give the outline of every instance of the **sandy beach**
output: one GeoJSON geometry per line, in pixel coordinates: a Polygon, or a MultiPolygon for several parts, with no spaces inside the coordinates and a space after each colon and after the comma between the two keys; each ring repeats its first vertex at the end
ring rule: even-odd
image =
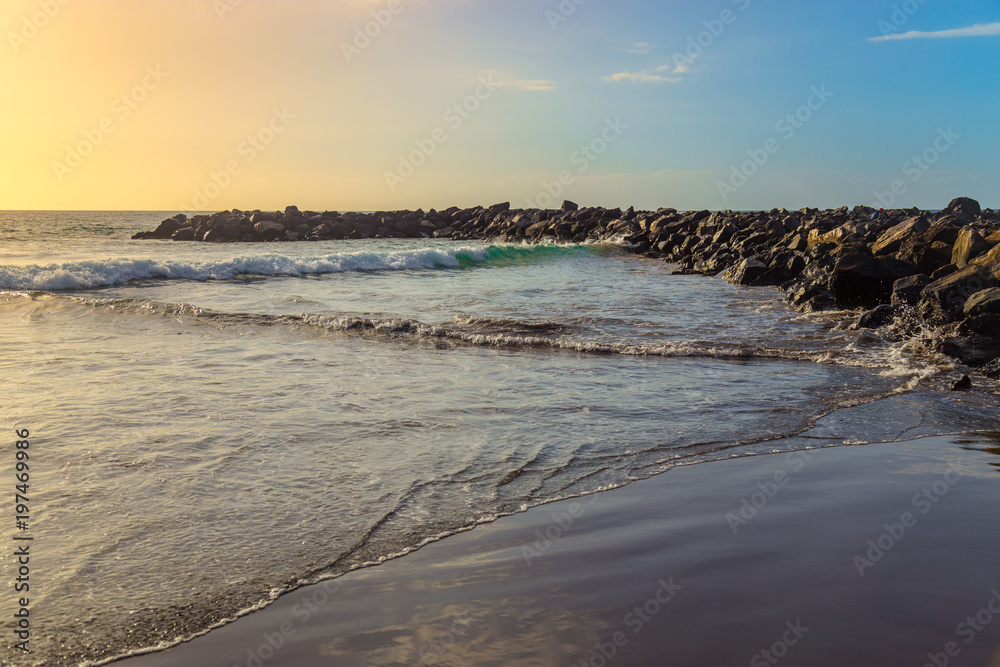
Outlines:
{"type": "Polygon", "coordinates": [[[286,595],[268,608],[164,653],[141,656],[119,664],[149,667],[196,664],[218,667],[276,665],[776,665],[1000,665],[1000,573],[999,508],[994,501],[1000,479],[1000,437],[932,437],[900,443],[837,447],[684,466],[618,490],[546,505],[432,544],[410,555],[286,595]]]}

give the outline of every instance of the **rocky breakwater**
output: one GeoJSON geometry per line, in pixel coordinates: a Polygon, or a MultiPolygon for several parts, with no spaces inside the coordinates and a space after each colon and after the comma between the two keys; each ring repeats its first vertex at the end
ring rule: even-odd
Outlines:
{"type": "Polygon", "coordinates": [[[664,212],[654,220],[643,220],[642,231],[631,239],[640,250],[679,264],[685,273],[721,274],[735,284],[781,287],[794,305],[804,312],[836,309],[861,311],[854,327],[878,330],[889,339],[918,339],[930,350],[947,354],[991,377],[1000,379],[1000,214],[984,209],[973,199],[959,197],[939,213],[917,210],[876,211],[866,206],[823,211],[807,208],[796,211],[689,213],[664,212]]]}
{"type": "Polygon", "coordinates": [[[313,241],[341,239],[398,238],[492,239],[515,242],[553,242],[618,241],[638,254],[679,264],[679,272],[722,276],[735,284],[780,287],[800,311],[857,310],[860,314],[854,327],[880,330],[880,335],[892,339],[922,339],[928,349],[949,355],[991,377],[1000,379],[1000,215],[969,198],[958,198],[937,214],[916,209],[879,211],[863,206],[822,211],[812,208],[750,212],[679,211],[669,208],[647,211],[579,207],[566,201],[559,210],[513,209],[506,203],[485,207],[363,213],[301,211],[293,206],[281,212],[229,211],[190,217],[180,214],[163,222],[155,231],[139,233],[133,238],[215,242],[313,241]]]}
{"type": "Polygon", "coordinates": [[[566,201],[561,210],[511,210],[509,203],[463,209],[455,207],[440,211],[399,211],[366,213],[301,211],[292,205],[281,212],[244,211],[234,210],[190,217],[180,214],[162,222],[155,231],[137,233],[134,239],[171,239],[176,241],[233,242],[304,241],[380,238],[432,238],[473,239],[492,238],[527,241],[550,239],[565,241],[597,240],[613,232],[611,223],[623,223],[637,216],[633,210],[624,215],[619,209],[609,210],[600,208],[582,209],[566,201]]]}

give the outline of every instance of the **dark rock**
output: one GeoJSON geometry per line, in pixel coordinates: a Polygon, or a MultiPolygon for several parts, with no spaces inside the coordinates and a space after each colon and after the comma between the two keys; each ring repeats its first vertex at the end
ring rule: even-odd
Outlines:
{"type": "Polygon", "coordinates": [[[951,263],[956,265],[959,268],[964,268],[968,263],[982,254],[990,250],[990,246],[977,230],[971,227],[964,227],[959,233],[956,241],[954,245],[951,263]]]}
{"type": "Polygon", "coordinates": [[[980,204],[976,200],[966,197],[960,197],[951,201],[948,206],[944,209],[944,213],[954,214],[966,218],[977,218],[982,212],[980,204]]]}
{"type": "Polygon", "coordinates": [[[952,274],[958,271],[958,267],[953,264],[948,264],[941,267],[934,271],[930,275],[932,282],[939,280],[952,274]]]}
{"type": "Polygon", "coordinates": [[[943,353],[958,360],[971,367],[981,367],[1000,357],[1000,342],[995,339],[979,335],[973,334],[971,335],[950,337],[944,340],[941,349],[943,353]]]}
{"type": "Polygon", "coordinates": [[[914,234],[926,231],[930,228],[930,224],[925,217],[921,215],[909,219],[887,230],[879,236],[877,241],[872,245],[872,252],[877,255],[896,253],[907,238],[914,234]]]}
{"type": "Polygon", "coordinates": [[[891,304],[895,306],[901,306],[903,305],[914,306],[919,302],[922,290],[932,282],[931,278],[924,274],[919,274],[897,280],[893,285],[891,300],[891,304]]]}
{"type": "Polygon", "coordinates": [[[955,332],[961,336],[976,335],[994,339],[1000,341],[1000,313],[992,312],[987,312],[970,316],[960,322],[955,332]]]}
{"type": "Polygon", "coordinates": [[[568,200],[564,200],[561,206],[561,211],[575,211],[579,210],[578,204],[568,200]]]}
{"type": "Polygon", "coordinates": [[[285,238],[287,231],[284,225],[280,223],[271,221],[265,221],[254,224],[253,228],[255,235],[263,241],[274,241],[285,238]]]}
{"type": "MultiPolygon", "coordinates": [[[[990,288],[976,293],[969,297],[963,308],[963,312],[967,317],[971,317],[981,315],[988,313],[995,313],[1000,314],[1000,288],[990,288]]],[[[996,333],[1000,336],[1000,328],[996,333]]]]}
{"type": "Polygon", "coordinates": [[[510,210],[510,202],[501,202],[503,203],[498,203],[491,206],[487,209],[487,213],[492,216],[496,216],[496,215],[510,210]]]}
{"type": "Polygon", "coordinates": [[[162,221],[154,232],[141,232],[132,237],[134,239],[170,239],[184,224],[187,216],[181,215],[162,221]]]}
{"type": "Polygon", "coordinates": [[[727,277],[731,283],[741,285],[749,285],[753,284],[768,271],[768,267],[758,259],[753,258],[744,260],[738,265],[732,269],[730,273],[727,277]]]}
{"type": "Polygon", "coordinates": [[[955,382],[952,387],[952,391],[970,390],[973,386],[972,382],[968,375],[964,375],[961,379],[955,382]]]}
{"type": "Polygon", "coordinates": [[[189,227],[184,227],[177,230],[171,237],[173,241],[195,241],[195,232],[193,228],[189,227]]]}
{"type": "Polygon", "coordinates": [[[993,276],[981,267],[971,265],[930,284],[922,291],[922,298],[920,304],[920,315],[924,320],[952,321],[962,314],[966,303],[970,296],[983,290],[998,286],[993,276]]]}
{"type": "Polygon", "coordinates": [[[301,217],[301,214],[297,206],[287,206],[284,211],[285,217],[301,217]]]}
{"type": "Polygon", "coordinates": [[[788,248],[793,251],[801,253],[808,249],[808,239],[800,234],[796,234],[791,240],[788,245],[788,248]]]}
{"type": "Polygon", "coordinates": [[[1000,380],[1000,359],[994,359],[979,369],[979,372],[983,375],[992,379],[1000,380]]]}
{"type": "Polygon", "coordinates": [[[878,329],[892,324],[895,320],[897,312],[894,306],[886,304],[882,304],[864,313],[857,321],[854,326],[855,329],[878,329]]]}
{"type": "Polygon", "coordinates": [[[919,269],[899,260],[888,258],[880,260],[865,254],[849,254],[841,257],[837,262],[829,279],[828,287],[840,308],[871,308],[890,301],[895,280],[920,273],[919,269]]]}

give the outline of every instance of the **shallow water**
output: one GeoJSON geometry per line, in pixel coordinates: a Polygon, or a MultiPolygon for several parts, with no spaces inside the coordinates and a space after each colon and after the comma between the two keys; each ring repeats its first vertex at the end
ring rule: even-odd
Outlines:
{"type": "MultiPolygon", "coordinates": [[[[669,267],[605,245],[525,246],[428,240],[216,245],[129,241],[135,230],[156,227],[161,213],[0,214],[0,340],[7,427],[32,430],[34,569],[43,583],[31,602],[36,642],[27,665],[96,660],[179,639],[273,600],[280,591],[412,550],[427,541],[551,500],[616,487],[677,465],[814,444],[803,434],[824,414],[856,443],[989,428],[1000,414],[995,395],[942,393],[949,363],[842,328],[839,315],[801,317],[786,306],[777,290],[738,288],[714,278],[671,276],[669,267]]],[[[5,573],[12,573],[10,553],[3,553],[5,573]]]]}

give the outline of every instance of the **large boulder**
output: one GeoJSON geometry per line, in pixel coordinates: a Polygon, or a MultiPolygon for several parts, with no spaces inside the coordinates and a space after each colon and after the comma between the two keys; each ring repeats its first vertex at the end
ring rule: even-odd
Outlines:
{"type": "Polygon", "coordinates": [[[990,272],[994,277],[1000,280],[1000,244],[985,254],[971,261],[969,264],[979,266],[990,272]]]}
{"type": "Polygon", "coordinates": [[[185,225],[187,217],[183,214],[179,214],[160,223],[156,230],[149,232],[139,232],[131,238],[135,239],[169,239],[180,229],[185,225]]]}
{"type": "MultiPolygon", "coordinates": [[[[990,313],[1000,314],[1000,288],[989,288],[976,293],[968,298],[963,308],[964,314],[968,317],[973,317],[990,313]]],[[[1000,336],[1000,330],[996,333],[1000,336]]]]}
{"type": "Polygon", "coordinates": [[[864,313],[853,326],[854,329],[877,329],[891,325],[895,321],[897,310],[894,306],[887,304],[882,304],[864,313]]]}
{"type": "Polygon", "coordinates": [[[983,290],[999,286],[997,280],[987,271],[981,267],[970,265],[932,283],[924,288],[919,306],[921,317],[926,320],[937,321],[952,321],[964,313],[965,304],[971,296],[983,290]]]}
{"type": "Polygon", "coordinates": [[[872,247],[872,252],[877,255],[890,254],[896,253],[907,238],[913,234],[927,231],[931,225],[923,215],[910,218],[882,233],[872,247]]]}
{"type": "Polygon", "coordinates": [[[980,216],[982,211],[980,205],[976,200],[966,197],[961,197],[952,200],[944,210],[944,214],[951,214],[965,219],[974,218],[980,216]]]}
{"type": "Polygon", "coordinates": [[[263,221],[255,224],[253,228],[256,235],[261,239],[265,241],[274,241],[285,238],[287,233],[285,226],[280,223],[271,221],[263,221]]]}
{"type": "Polygon", "coordinates": [[[960,360],[964,364],[975,367],[983,366],[1000,357],[1000,341],[993,338],[975,334],[970,335],[949,337],[942,342],[942,352],[947,355],[960,360]]]}
{"type": "Polygon", "coordinates": [[[975,228],[966,226],[960,231],[954,245],[951,262],[959,268],[963,268],[971,261],[990,249],[990,245],[975,228]]]}
{"type": "Polygon", "coordinates": [[[918,274],[897,280],[894,284],[891,299],[891,304],[895,306],[904,306],[902,305],[914,306],[919,302],[922,290],[933,281],[925,274],[918,274]]]}
{"type": "Polygon", "coordinates": [[[768,271],[768,267],[761,260],[754,258],[749,258],[744,260],[727,273],[727,277],[731,283],[741,285],[752,285],[768,271]]]}
{"type": "Polygon", "coordinates": [[[842,256],[835,265],[829,279],[828,287],[840,308],[871,308],[891,300],[894,283],[900,279],[923,272],[917,267],[893,258],[876,258],[862,253],[853,253],[842,256]]]}

